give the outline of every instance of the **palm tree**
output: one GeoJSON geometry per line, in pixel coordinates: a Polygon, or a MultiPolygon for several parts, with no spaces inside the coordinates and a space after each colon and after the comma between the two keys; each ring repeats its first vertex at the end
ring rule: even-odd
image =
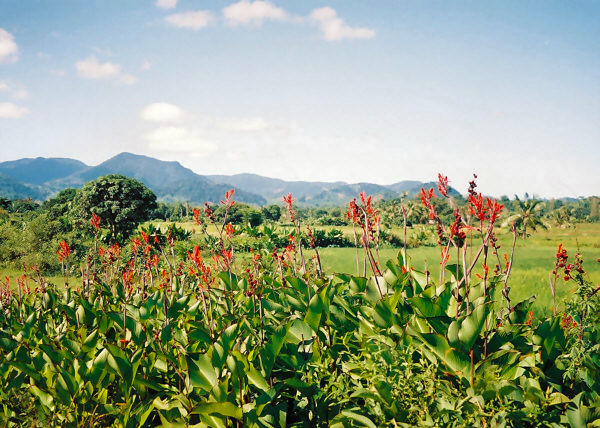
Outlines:
{"type": "Polygon", "coordinates": [[[520,200],[515,194],[515,203],[516,213],[511,216],[504,221],[503,225],[507,225],[514,222],[516,228],[521,230],[523,239],[527,238],[527,232],[528,228],[535,231],[538,227],[544,229],[548,229],[548,224],[543,221],[541,212],[544,205],[542,201],[535,199],[530,199],[520,200]]]}

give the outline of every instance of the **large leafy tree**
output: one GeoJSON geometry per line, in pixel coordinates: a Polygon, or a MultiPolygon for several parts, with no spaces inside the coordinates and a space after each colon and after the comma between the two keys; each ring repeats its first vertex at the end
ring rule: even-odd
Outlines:
{"type": "Polygon", "coordinates": [[[130,236],[140,222],[148,220],[153,212],[157,208],[156,197],[154,193],[142,183],[134,179],[122,175],[114,174],[100,177],[93,181],[87,183],[80,191],[77,196],[76,201],[82,216],[89,218],[93,212],[101,218],[101,225],[107,227],[110,233],[110,239],[114,241],[130,236]]]}

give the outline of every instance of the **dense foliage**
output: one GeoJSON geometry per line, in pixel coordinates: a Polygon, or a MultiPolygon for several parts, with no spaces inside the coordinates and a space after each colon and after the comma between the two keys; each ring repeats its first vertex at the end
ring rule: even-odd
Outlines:
{"type": "Polygon", "coordinates": [[[113,241],[126,238],[133,232],[139,223],[149,219],[156,208],[156,195],[142,183],[136,180],[121,175],[113,174],[101,177],[86,184],[76,195],[75,202],[84,216],[98,215],[107,225],[113,241]]]}
{"type": "MultiPolygon", "coordinates": [[[[95,214],[83,230],[94,243],[80,265],[74,260],[71,245],[62,239],[55,248],[66,286],[50,285],[35,265],[27,266],[16,285],[4,278],[0,292],[0,411],[4,426],[152,426],[160,424],[183,426],[506,426],[583,426],[600,423],[600,288],[587,281],[582,258],[559,246],[552,274],[552,291],[561,280],[574,287],[573,298],[560,313],[555,306],[553,316],[536,320],[531,310],[533,299],[512,302],[508,282],[513,263],[512,253],[502,260],[495,244],[494,230],[504,206],[471,190],[463,210],[445,192],[445,177],[441,176],[439,191],[453,210],[452,223],[445,223],[432,192],[422,190],[421,199],[440,245],[442,270],[439,279],[413,268],[406,248],[400,249],[397,258],[382,265],[378,259],[380,213],[366,194],[349,204],[347,213],[356,234],[357,274],[329,275],[322,270],[315,233],[309,228],[303,229],[291,195],[284,198],[291,227],[285,248],[275,242],[244,253],[235,241],[241,229],[232,225],[228,215],[236,213],[232,190],[221,202],[221,215],[210,205],[191,211],[197,226],[207,235],[202,247],[189,243],[187,231],[173,227],[162,231],[149,224],[136,233],[127,246],[102,244],[103,222],[95,214]]],[[[45,208],[60,218],[71,196],[63,193],[61,201],[45,208]]]]}

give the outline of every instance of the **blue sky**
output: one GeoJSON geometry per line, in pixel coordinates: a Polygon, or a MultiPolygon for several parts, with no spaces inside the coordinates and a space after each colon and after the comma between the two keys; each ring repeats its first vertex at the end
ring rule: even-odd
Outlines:
{"type": "Polygon", "coordinates": [[[366,181],[386,184],[406,179],[432,180],[440,171],[448,175],[453,185],[464,191],[473,171],[478,174],[481,191],[497,195],[529,192],[545,196],[572,196],[600,194],[600,1],[313,1],[87,0],[0,0],[0,161],[39,156],[72,157],[94,165],[124,150],[179,162],[201,174],[250,172],[287,179],[366,181]]]}

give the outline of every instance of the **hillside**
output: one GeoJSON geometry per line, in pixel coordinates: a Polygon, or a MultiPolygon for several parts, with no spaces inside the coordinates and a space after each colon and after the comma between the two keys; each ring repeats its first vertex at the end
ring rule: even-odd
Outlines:
{"type": "Polygon", "coordinates": [[[41,185],[50,181],[62,178],[78,172],[88,168],[86,164],[78,160],[66,158],[46,158],[39,157],[35,158],[25,158],[13,161],[9,161],[0,163],[0,174],[11,177],[21,182],[25,183],[41,185]]]}
{"type": "Polygon", "coordinates": [[[25,199],[30,198],[34,200],[39,201],[46,199],[49,194],[48,190],[42,186],[38,186],[33,184],[26,184],[12,177],[0,174],[0,197],[10,199],[25,199]]]}
{"type": "Polygon", "coordinates": [[[225,175],[211,175],[206,176],[217,183],[222,183],[231,185],[246,191],[259,194],[271,202],[279,203],[284,194],[292,193],[295,197],[308,199],[323,192],[347,184],[341,181],[335,182],[319,182],[297,181],[286,181],[281,179],[266,177],[255,174],[244,173],[229,176],[225,175]]]}
{"type": "MultiPolygon", "coordinates": [[[[28,158],[0,163],[0,196],[16,199],[29,197],[36,200],[42,200],[68,187],[82,187],[85,183],[107,174],[120,174],[137,179],[152,189],[160,200],[168,202],[183,201],[199,204],[206,202],[218,202],[226,191],[235,188],[237,201],[258,205],[264,205],[268,203],[280,203],[282,195],[292,193],[298,203],[307,206],[326,206],[343,205],[363,191],[373,196],[376,200],[398,198],[404,193],[413,196],[423,187],[435,187],[435,183],[423,183],[419,181],[407,180],[388,185],[365,183],[290,181],[253,174],[217,175],[201,175],[175,161],[164,161],[147,156],[123,152],[95,166],[89,166],[77,160],[65,158],[28,158]]],[[[459,193],[451,189],[454,194],[459,193]]]]}

